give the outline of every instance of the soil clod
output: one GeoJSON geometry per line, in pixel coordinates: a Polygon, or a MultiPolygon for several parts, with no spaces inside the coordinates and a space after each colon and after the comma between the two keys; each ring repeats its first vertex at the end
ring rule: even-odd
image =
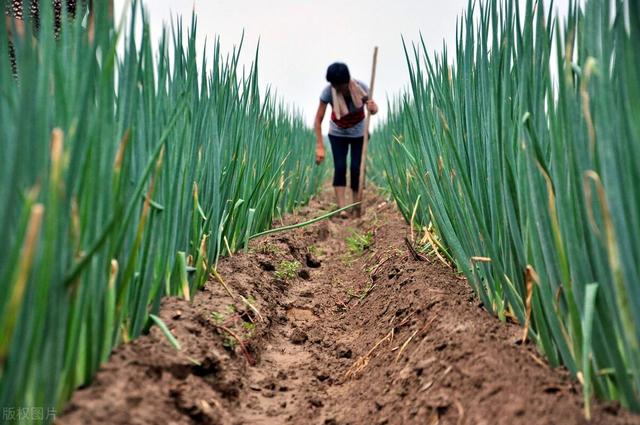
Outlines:
{"type": "Polygon", "coordinates": [[[309,401],[310,404],[315,407],[322,407],[324,404],[322,400],[318,397],[311,397],[309,401]]]}
{"type": "Polygon", "coordinates": [[[307,253],[305,257],[306,261],[306,265],[311,268],[318,268],[321,266],[321,262],[316,256],[311,253],[307,253]]]}
{"type": "Polygon", "coordinates": [[[338,344],[337,348],[336,346],[336,351],[338,358],[343,358],[348,359],[352,358],[352,350],[345,345],[343,344],[338,344]]]}
{"type": "Polygon", "coordinates": [[[310,280],[311,278],[311,274],[310,276],[309,270],[305,269],[301,269],[300,271],[299,269],[298,276],[301,278],[305,280],[310,280]]]}
{"type": "Polygon", "coordinates": [[[298,328],[297,328],[295,329],[294,329],[290,337],[290,341],[294,344],[300,345],[305,343],[308,339],[308,335],[305,332],[298,328]]]}

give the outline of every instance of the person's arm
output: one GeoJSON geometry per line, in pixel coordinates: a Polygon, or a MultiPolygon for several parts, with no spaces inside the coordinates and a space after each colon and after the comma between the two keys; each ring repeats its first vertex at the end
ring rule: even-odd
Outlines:
{"type": "Polygon", "coordinates": [[[369,92],[370,90],[368,85],[364,82],[360,80],[357,80],[357,82],[364,90],[366,94],[365,98],[362,100],[366,99],[365,103],[368,111],[371,115],[375,115],[378,111],[378,107],[377,103],[373,100],[368,98],[369,92]]]}
{"type": "Polygon", "coordinates": [[[318,164],[322,163],[325,157],[324,141],[323,140],[321,125],[325,115],[327,104],[321,101],[320,102],[316,114],[314,123],[314,127],[316,138],[316,163],[318,164]]]}

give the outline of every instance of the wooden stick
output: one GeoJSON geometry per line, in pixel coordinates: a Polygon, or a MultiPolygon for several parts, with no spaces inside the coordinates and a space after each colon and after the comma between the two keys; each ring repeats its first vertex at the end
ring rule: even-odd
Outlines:
{"type": "MultiPolygon", "coordinates": [[[[369,136],[370,119],[371,115],[367,109],[366,114],[364,136],[361,160],[360,169],[360,173],[358,193],[357,200],[361,202],[363,198],[365,183],[366,162],[369,136]]],[[[373,98],[373,94],[376,74],[378,47],[374,47],[372,70],[368,96],[369,100],[373,98]]],[[[364,205],[362,202],[357,210],[357,215],[361,217],[364,212],[364,205]]]]}

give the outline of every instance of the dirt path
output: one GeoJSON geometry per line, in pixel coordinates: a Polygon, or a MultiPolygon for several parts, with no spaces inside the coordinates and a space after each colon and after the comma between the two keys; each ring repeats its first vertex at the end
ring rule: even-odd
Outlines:
{"type": "MultiPolygon", "coordinates": [[[[234,296],[233,300],[216,278],[190,303],[174,298],[164,301],[161,316],[183,347],[178,354],[155,326],[148,335],[117,349],[91,386],[77,392],[58,422],[62,424],[193,424],[509,424],[584,424],[580,388],[563,371],[550,369],[531,345],[517,345],[520,328],[500,322],[483,310],[464,279],[435,259],[416,260],[404,242],[409,229],[392,205],[370,195],[366,216],[360,220],[333,220],[255,241],[248,252],[224,259],[218,270],[234,296]],[[371,246],[358,253],[355,244],[345,240],[354,234],[371,236],[371,246]]],[[[609,403],[595,404],[593,424],[640,424],[640,419],[609,403]]],[[[299,222],[331,207],[328,191],[286,222],[299,222]]]]}

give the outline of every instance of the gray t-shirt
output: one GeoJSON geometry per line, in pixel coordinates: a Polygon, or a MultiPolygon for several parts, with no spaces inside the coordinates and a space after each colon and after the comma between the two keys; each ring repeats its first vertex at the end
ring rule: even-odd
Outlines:
{"type": "MultiPolygon", "coordinates": [[[[342,137],[351,137],[355,138],[364,136],[365,124],[365,120],[363,119],[352,127],[344,128],[340,127],[332,120],[330,120],[329,135],[332,135],[342,137]]],[[[333,108],[332,102],[331,85],[327,85],[320,94],[320,101],[326,104],[331,104],[333,108]]],[[[353,103],[351,99],[346,103],[350,113],[358,111],[353,103]]],[[[369,93],[369,86],[359,80],[355,81],[362,87],[365,92],[369,93]]]]}

